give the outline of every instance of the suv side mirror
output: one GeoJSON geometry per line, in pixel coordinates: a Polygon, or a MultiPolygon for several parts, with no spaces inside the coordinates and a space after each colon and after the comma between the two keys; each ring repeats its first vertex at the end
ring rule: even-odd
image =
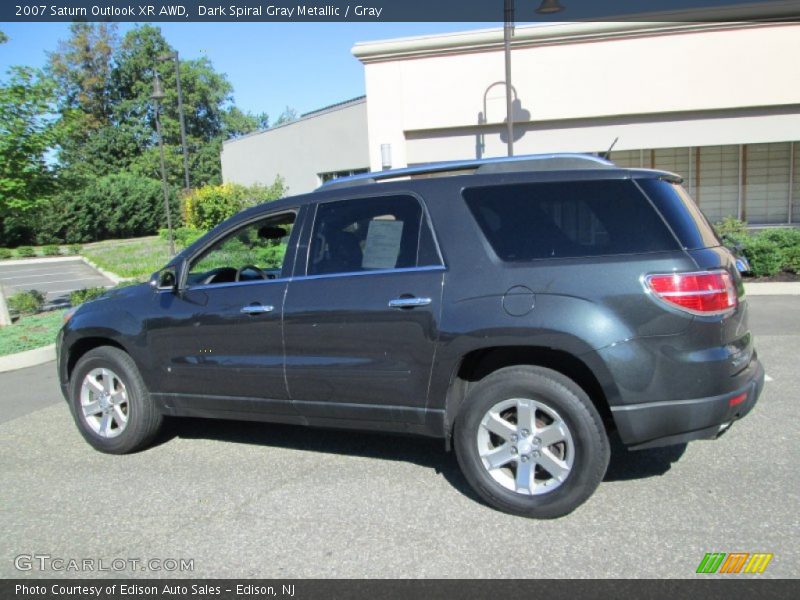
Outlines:
{"type": "Polygon", "coordinates": [[[726,240],[725,247],[732,253],[735,260],[735,264],[738,271],[743,274],[751,272],[751,267],[744,253],[744,246],[738,242],[726,240]]]}
{"type": "Polygon", "coordinates": [[[178,270],[174,265],[170,265],[157,272],[151,277],[150,282],[151,287],[155,290],[162,290],[177,291],[178,285],[178,270]]]}

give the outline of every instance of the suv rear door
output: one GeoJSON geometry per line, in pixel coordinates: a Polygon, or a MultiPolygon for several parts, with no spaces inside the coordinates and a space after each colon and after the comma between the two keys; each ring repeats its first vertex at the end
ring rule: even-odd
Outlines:
{"type": "Polygon", "coordinates": [[[306,257],[299,248],[295,278],[290,281],[284,306],[284,332],[287,382],[290,396],[297,410],[309,418],[420,423],[423,418],[432,364],[437,343],[444,268],[421,200],[412,194],[392,194],[329,201],[318,204],[311,232],[304,239],[306,257]]]}

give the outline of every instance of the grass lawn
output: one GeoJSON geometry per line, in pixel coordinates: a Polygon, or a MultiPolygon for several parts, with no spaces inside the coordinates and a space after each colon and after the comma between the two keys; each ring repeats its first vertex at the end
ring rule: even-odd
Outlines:
{"type": "Polygon", "coordinates": [[[55,342],[55,337],[62,324],[62,317],[65,311],[60,310],[43,313],[36,315],[22,317],[10,326],[0,327],[0,356],[11,354],[46,346],[55,342]]]}
{"type": "Polygon", "coordinates": [[[157,236],[122,240],[110,240],[84,245],[81,251],[82,255],[100,267],[121,277],[145,280],[154,272],[163,267],[170,259],[168,243],[157,236]]]}

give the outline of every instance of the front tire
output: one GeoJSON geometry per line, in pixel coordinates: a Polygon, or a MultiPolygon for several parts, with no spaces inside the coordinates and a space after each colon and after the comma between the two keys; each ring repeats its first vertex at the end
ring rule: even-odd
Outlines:
{"type": "Polygon", "coordinates": [[[127,353],[115,347],[103,346],[89,351],[79,359],[72,373],[69,387],[71,412],[79,430],[88,443],[101,452],[115,454],[124,454],[134,452],[147,447],[157,435],[163,421],[163,416],[156,408],[133,360],[127,353]]]}
{"type": "Polygon", "coordinates": [[[458,461],[466,478],[475,491],[490,505],[507,513],[536,518],[554,518],[568,514],[588,499],[603,479],[610,457],[609,443],[602,420],[586,393],[572,380],[554,370],[531,366],[514,366],[498,370],[474,385],[467,395],[456,422],[454,438],[458,461]]]}

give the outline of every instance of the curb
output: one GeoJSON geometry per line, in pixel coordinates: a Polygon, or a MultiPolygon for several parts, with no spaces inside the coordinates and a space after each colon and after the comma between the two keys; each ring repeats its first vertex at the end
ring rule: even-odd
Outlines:
{"type": "Polygon", "coordinates": [[[55,343],[50,345],[35,349],[5,356],[0,356],[0,373],[16,370],[39,365],[56,360],[55,343]]]}
{"type": "Polygon", "coordinates": [[[0,261],[0,266],[18,266],[36,264],[41,264],[57,262],[63,262],[78,261],[85,260],[80,256],[77,255],[73,256],[66,256],[60,257],[56,256],[52,257],[45,257],[22,259],[16,259],[0,261]]]}
{"type": "Polygon", "coordinates": [[[773,296],[800,295],[800,282],[758,282],[751,283],[745,282],[745,289],[746,295],[753,296],[773,296]]]}
{"type": "Polygon", "coordinates": [[[116,285],[120,283],[130,281],[136,278],[126,278],[120,277],[114,273],[103,269],[85,257],[81,256],[80,259],[86,264],[97,271],[102,275],[113,282],[116,285]]]}

